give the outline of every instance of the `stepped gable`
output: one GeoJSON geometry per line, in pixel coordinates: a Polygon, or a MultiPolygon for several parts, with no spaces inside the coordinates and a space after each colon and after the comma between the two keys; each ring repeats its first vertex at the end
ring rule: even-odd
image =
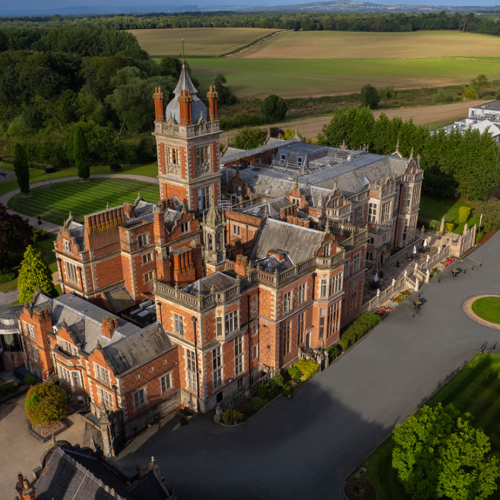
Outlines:
{"type": "Polygon", "coordinates": [[[156,358],[174,346],[170,340],[166,331],[160,323],[154,323],[135,333],[135,334],[122,339],[108,346],[103,349],[108,364],[116,376],[123,374],[156,358]]]}
{"type": "Polygon", "coordinates": [[[174,92],[175,96],[168,104],[166,108],[166,120],[173,119],[175,123],[179,123],[180,117],[180,107],[178,99],[182,92],[184,93],[188,91],[192,98],[192,111],[193,123],[198,123],[201,116],[204,120],[208,120],[208,112],[205,105],[197,96],[198,91],[194,86],[190,78],[185,64],[183,63],[180,77],[174,92]]]}
{"type": "Polygon", "coordinates": [[[253,250],[252,256],[252,260],[266,258],[271,251],[281,250],[286,252],[294,265],[313,257],[323,242],[325,233],[319,231],[288,223],[268,218],[258,236],[258,240],[253,250]]]}

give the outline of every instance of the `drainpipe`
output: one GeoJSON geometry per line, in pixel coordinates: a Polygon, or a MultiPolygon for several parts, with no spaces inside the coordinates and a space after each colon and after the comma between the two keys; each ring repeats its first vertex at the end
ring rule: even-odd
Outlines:
{"type": "Polygon", "coordinates": [[[252,383],[251,364],[251,351],[250,344],[251,340],[250,327],[251,316],[250,315],[250,297],[248,293],[247,295],[247,300],[248,320],[248,359],[249,363],[248,364],[249,374],[250,384],[252,383]]]}
{"type": "Polygon", "coordinates": [[[193,316],[192,316],[191,320],[193,324],[194,337],[195,355],[195,368],[196,372],[197,392],[197,413],[201,412],[200,411],[200,402],[199,404],[200,396],[200,388],[199,377],[198,372],[199,374],[198,364],[197,341],[197,337],[196,324],[197,318],[193,316]]]}

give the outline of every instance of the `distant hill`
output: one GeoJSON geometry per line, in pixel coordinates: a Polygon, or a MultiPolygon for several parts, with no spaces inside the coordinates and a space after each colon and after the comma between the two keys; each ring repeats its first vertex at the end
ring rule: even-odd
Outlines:
{"type": "Polygon", "coordinates": [[[148,5],[137,4],[132,6],[95,5],[91,6],[70,6],[62,8],[14,7],[5,3],[0,6],[0,16],[7,17],[11,16],[60,15],[74,16],[94,14],[128,14],[198,12],[232,11],[237,12],[289,11],[322,12],[333,12],[337,11],[354,12],[432,12],[440,11],[457,12],[491,13],[500,12],[500,6],[451,6],[420,4],[377,4],[369,2],[358,2],[350,0],[336,0],[332,1],[294,4],[283,4],[284,0],[277,0],[276,5],[241,5],[236,0],[233,5],[177,5],[168,3],[148,5]]]}

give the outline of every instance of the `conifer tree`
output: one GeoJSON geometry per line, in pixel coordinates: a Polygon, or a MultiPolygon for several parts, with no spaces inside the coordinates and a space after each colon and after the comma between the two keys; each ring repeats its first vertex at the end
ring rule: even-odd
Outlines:
{"type": "Polygon", "coordinates": [[[36,292],[38,287],[47,294],[52,297],[57,295],[52,279],[52,274],[48,266],[43,259],[41,252],[37,250],[30,244],[26,250],[19,274],[18,283],[18,287],[20,292],[18,301],[22,304],[30,302],[36,292]]]}
{"type": "Polygon", "coordinates": [[[85,180],[90,177],[89,160],[88,148],[83,131],[80,125],[77,125],[74,130],[74,150],[73,150],[75,162],[77,169],[79,177],[85,180]]]}
{"type": "Polygon", "coordinates": [[[17,179],[18,184],[22,193],[26,195],[30,193],[29,176],[29,167],[26,153],[23,147],[20,143],[16,143],[14,149],[13,153],[14,159],[14,168],[17,179]]]}

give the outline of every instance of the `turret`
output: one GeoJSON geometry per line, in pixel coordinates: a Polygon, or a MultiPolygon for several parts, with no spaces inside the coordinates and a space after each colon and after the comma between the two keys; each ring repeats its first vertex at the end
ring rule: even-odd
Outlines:
{"type": "Polygon", "coordinates": [[[214,121],[218,120],[218,94],[216,91],[216,87],[211,85],[210,90],[207,94],[208,101],[209,105],[209,121],[214,121]]]}

